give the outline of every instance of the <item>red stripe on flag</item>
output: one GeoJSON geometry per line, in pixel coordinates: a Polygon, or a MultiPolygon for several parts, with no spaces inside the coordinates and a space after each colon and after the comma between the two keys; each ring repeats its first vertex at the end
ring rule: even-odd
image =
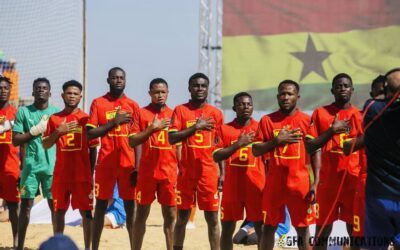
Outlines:
{"type": "Polygon", "coordinates": [[[370,29],[400,24],[400,0],[293,0],[224,0],[223,36],[252,35],[260,35],[277,34],[299,32],[341,32],[358,29],[370,29]]]}

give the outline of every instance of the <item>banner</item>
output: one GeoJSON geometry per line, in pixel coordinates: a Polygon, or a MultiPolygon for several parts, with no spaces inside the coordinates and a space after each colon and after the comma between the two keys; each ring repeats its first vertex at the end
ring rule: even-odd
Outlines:
{"type": "Polygon", "coordinates": [[[397,12],[400,8],[400,1],[394,0],[332,0],[225,0],[224,5],[222,62],[223,66],[222,85],[222,102],[225,109],[232,107],[233,96],[240,91],[247,91],[253,95],[254,106],[255,110],[273,110],[277,108],[276,94],[279,82],[288,78],[300,84],[300,107],[305,110],[312,110],[317,106],[329,104],[334,100],[330,92],[332,78],[339,73],[348,73],[353,79],[355,91],[351,102],[360,107],[369,96],[370,85],[373,79],[392,68],[400,66],[400,46],[398,46],[398,34],[400,34],[400,16],[397,12]]]}

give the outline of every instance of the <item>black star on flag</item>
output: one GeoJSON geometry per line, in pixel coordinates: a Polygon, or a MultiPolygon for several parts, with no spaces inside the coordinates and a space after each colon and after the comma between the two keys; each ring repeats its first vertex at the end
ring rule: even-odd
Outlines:
{"type": "Polygon", "coordinates": [[[314,72],[326,80],[327,80],[327,78],[324,70],[322,66],[322,62],[332,53],[325,51],[317,51],[315,47],[315,45],[310,35],[308,35],[307,43],[306,47],[306,51],[302,52],[293,52],[289,53],[291,54],[298,59],[303,62],[303,67],[302,72],[300,78],[300,83],[309,73],[314,72]]]}

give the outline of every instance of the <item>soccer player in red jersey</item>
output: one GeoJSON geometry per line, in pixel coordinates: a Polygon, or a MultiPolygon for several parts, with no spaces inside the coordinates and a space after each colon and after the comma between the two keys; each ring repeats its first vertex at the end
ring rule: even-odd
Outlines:
{"type": "Polygon", "coordinates": [[[218,212],[219,203],[218,184],[218,166],[213,162],[212,154],[215,148],[215,140],[216,132],[223,123],[223,116],[221,111],[207,103],[209,80],[207,76],[201,73],[196,73],[190,77],[188,90],[191,94],[191,100],[187,103],[177,106],[174,111],[168,137],[170,143],[175,144],[182,141],[182,158],[180,162],[180,166],[176,192],[177,196],[178,216],[174,233],[174,249],[182,249],[185,236],[185,228],[189,218],[192,204],[197,200],[198,205],[200,209],[205,211],[205,217],[208,227],[208,233],[211,250],[219,249],[219,235],[218,212]]]}
{"type": "Polygon", "coordinates": [[[82,85],[74,80],[64,83],[62,97],[65,104],[64,110],[51,116],[47,124],[47,128],[43,138],[43,146],[46,150],[56,144],[57,152],[52,187],[54,215],[54,233],[64,233],[65,215],[71,202],[73,209],[79,209],[82,219],[85,249],[90,249],[91,223],[91,212],[93,208],[93,173],[97,154],[96,147],[99,143],[98,139],[88,142],[86,131],[86,126],[89,116],[78,108],[82,95],[82,85]],[[72,158],[74,163],[70,164],[72,158]]]}
{"type": "Polygon", "coordinates": [[[164,231],[166,239],[166,246],[168,250],[172,250],[173,246],[173,233],[176,217],[176,201],[175,188],[177,176],[177,153],[175,145],[170,145],[168,141],[168,129],[173,111],[166,104],[168,93],[168,84],[164,79],[156,78],[151,81],[149,87],[149,94],[151,98],[151,103],[145,107],[140,109],[138,113],[134,116],[134,122],[132,134],[129,138],[130,145],[133,147],[138,145],[142,145],[142,151],[139,168],[138,172],[136,190],[136,198],[137,208],[133,230],[134,230],[133,248],[139,250],[141,248],[145,231],[145,224],[149,214],[151,204],[155,198],[155,193],[162,208],[162,213],[164,221],[164,231]]]}
{"type": "Polygon", "coordinates": [[[352,245],[352,249],[360,249],[361,239],[364,235],[364,230],[365,196],[365,187],[367,175],[367,162],[365,150],[363,143],[363,134],[360,134],[356,139],[352,139],[345,141],[343,150],[346,155],[350,155],[350,153],[358,150],[360,159],[360,171],[358,176],[357,181],[354,198],[353,207],[353,220],[352,237],[359,237],[358,241],[355,241],[355,244],[352,245]],[[353,140],[356,140],[355,145],[351,152],[353,140]]]}
{"type": "Polygon", "coordinates": [[[252,118],[253,107],[253,103],[251,95],[245,92],[240,92],[234,96],[234,104],[233,109],[236,113],[236,118],[231,122],[221,126],[218,138],[218,144],[213,156],[215,162],[225,161],[225,176],[223,186],[223,193],[221,205],[221,222],[222,226],[221,241],[221,249],[233,249],[232,237],[236,226],[236,221],[243,219],[243,212],[245,208],[247,220],[254,222],[258,240],[261,240],[261,228],[263,216],[262,211],[262,192],[265,182],[265,172],[261,157],[254,157],[251,151],[252,143],[259,123],[252,118]]]}
{"type": "Polygon", "coordinates": [[[360,169],[358,152],[353,153],[349,156],[346,156],[343,151],[344,142],[348,139],[354,138],[353,130],[356,126],[353,121],[361,121],[362,119],[359,109],[351,105],[350,101],[353,90],[353,85],[351,77],[344,73],[340,73],[333,78],[331,91],[335,98],[335,102],[329,105],[318,108],[313,112],[310,128],[307,137],[307,145],[309,152],[321,149],[321,166],[320,177],[317,189],[316,202],[316,235],[320,234],[321,238],[317,239],[316,248],[321,249],[326,249],[327,245],[327,240],[332,230],[332,225],[335,220],[340,219],[346,222],[349,235],[352,233],[353,215],[353,203],[357,180],[360,169]],[[343,177],[344,175],[344,182],[336,204],[335,205],[333,200],[336,196],[343,177]],[[334,205],[333,213],[328,217],[329,212],[334,205]],[[321,226],[325,226],[321,232],[321,226]]]}
{"type": "Polygon", "coordinates": [[[20,163],[18,157],[18,148],[12,145],[12,128],[16,115],[16,110],[13,106],[9,104],[9,99],[11,91],[11,83],[9,79],[4,77],[0,77],[0,197],[6,201],[9,212],[9,218],[11,223],[13,238],[13,246],[16,247],[17,243],[18,211],[18,204],[20,200],[18,189],[18,179],[20,175],[20,163]]]}
{"type": "Polygon", "coordinates": [[[87,134],[89,139],[101,137],[101,147],[99,151],[95,174],[95,190],[96,202],[92,236],[92,249],[98,249],[101,235],[104,223],[104,216],[106,211],[108,200],[112,198],[113,190],[116,182],[118,182],[119,195],[123,199],[127,217],[127,228],[131,245],[132,247],[133,231],[133,218],[135,206],[134,198],[135,190],[133,183],[133,172],[137,163],[135,160],[140,154],[140,148],[131,149],[128,138],[132,125],[133,116],[139,109],[138,104],[134,101],[127,97],[124,93],[126,82],[125,76],[125,71],[120,68],[116,67],[109,70],[107,80],[110,89],[107,94],[94,100],[91,105],[90,116],[87,125],[88,130],[87,134]]]}
{"type": "MultiPolygon", "coordinates": [[[[277,228],[278,224],[284,222],[285,218],[285,205],[288,208],[292,223],[297,232],[299,249],[309,249],[309,231],[308,226],[314,222],[314,212],[309,197],[315,191],[315,185],[310,183],[310,175],[309,170],[306,164],[307,158],[307,153],[305,147],[305,136],[309,126],[310,117],[296,108],[298,97],[299,99],[299,84],[291,80],[284,80],[279,84],[277,97],[280,110],[265,116],[260,120],[258,129],[254,141],[252,151],[255,156],[263,156],[269,159],[268,171],[266,175],[265,186],[263,196],[263,204],[264,224],[261,242],[261,249],[273,249],[274,245],[274,235],[277,228]]],[[[314,169],[314,175],[318,180],[318,169],[314,169]]],[[[318,152],[313,159],[318,157],[318,152]]]]}

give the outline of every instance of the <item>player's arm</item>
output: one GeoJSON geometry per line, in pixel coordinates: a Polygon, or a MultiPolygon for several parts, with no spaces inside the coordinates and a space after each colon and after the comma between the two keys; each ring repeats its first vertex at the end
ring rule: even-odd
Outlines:
{"type": "Polygon", "coordinates": [[[43,138],[42,144],[44,149],[47,149],[51,147],[56,143],[60,136],[64,135],[74,130],[78,127],[78,123],[75,121],[73,121],[66,123],[65,119],[49,136],[43,138]]]}
{"type": "Polygon", "coordinates": [[[97,147],[90,147],[89,150],[90,163],[92,176],[93,176],[96,164],[97,156],[97,147]]]}
{"type": "Polygon", "coordinates": [[[19,150],[20,167],[21,172],[23,168],[24,157],[25,158],[26,145],[25,144],[21,144],[23,145],[20,145],[19,150]]]}
{"type": "Polygon", "coordinates": [[[307,195],[307,198],[311,201],[309,202],[314,203],[316,198],[316,192],[319,181],[320,172],[321,164],[321,150],[317,150],[310,154],[311,166],[313,173],[314,180],[313,183],[310,184],[310,189],[307,195]]]}
{"type": "Polygon", "coordinates": [[[131,175],[131,183],[133,187],[135,187],[137,183],[137,179],[138,173],[140,167],[140,163],[142,154],[142,146],[140,145],[138,145],[134,147],[135,155],[135,166],[134,170],[131,175]]]}
{"type": "Polygon", "coordinates": [[[290,131],[287,127],[283,127],[279,132],[279,134],[272,139],[264,142],[253,144],[252,149],[253,155],[257,157],[262,155],[268,152],[273,151],[276,147],[288,144],[297,143],[301,141],[302,139],[302,134],[299,128],[291,130],[290,131]]]}
{"type": "Polygon", "coordinates": [[[26,143],[33,139],[34,137],[29,132],[23,133],[14,132],[12,136],[12,142],[14,146],[21,146],[26,143]]]}
{"type": "Polygon", "coordinates": [[[144,130],[136,134],[130,136],[129,139],[129,146],[134,147],[143,143],[155,132],[159,131],[166,128],[170,125],[170,119],[168,118],[158,119],[158,115],[156,114],[153,120],[151,125],[149,126],[144,130]]]}
{"type": "Polygon", "coordinates": [[[123,112],[118,109],[116,112],[115,118],[111,120],[105,124],[97,127],[87,126],[87,132],[88,140],[92,140],[92,139],[104,136],[107,132],[111,130],[115,127],[121,124],[127,123],[131,121],[132,121],[132,115],[126,112],[123,112]]]}
{"type": "Polygon", "coordinates": [[[215,128],[215,122],[213,118],[211,117],[205,118],[201,117],[199,117],[194,125],[188,128],[184,129],[180,131],[169,131],[168,138],[169,144],[173,145],[193,135],[196,131],[201,130],[209,130],[209,131],[215,128]]]}
{"type": "Polygon", "coordinates": [[[218,190],[221,191],[222,191],[223,186],[225,177],[225,165],[226,167],[225,161],[222,161],[218,162],[219,171],[218,184],[218,190]]]}
{"type": "Polygon", "coordinates": [[[347,119],[343,120],[339,120],[337,113],[335,117],[335,118],[330,128],[325,131],[318,136],[319,137],[313,138],[307,137],[306,143],[306,147],[308,152],[311,153],[323,147],[335,134],[339,134],[348,131],[349,127],[349,120],[347,119]]]}
{"type": "Polygon", "coordinates": [[[355,152],[364,147],[364,135],[359,135],[358,137],[351,139],[345,141],[343,145],[343,151],[345,155],[349,155],[354,152],[355,152]],[[354,147],[353,145],[354,143],[354,147]]]}
{"type": "Polygon", "coordinates": [[[229,146],[218,150],[213,153],[213,158],[215,162],[218,162],[223,161],[227,159],[236,152],[240,148],[249,144],[253,141],[255,134],[255,132],[251,131],[248,133],[241,133],[237,141],[229,146]]]}

